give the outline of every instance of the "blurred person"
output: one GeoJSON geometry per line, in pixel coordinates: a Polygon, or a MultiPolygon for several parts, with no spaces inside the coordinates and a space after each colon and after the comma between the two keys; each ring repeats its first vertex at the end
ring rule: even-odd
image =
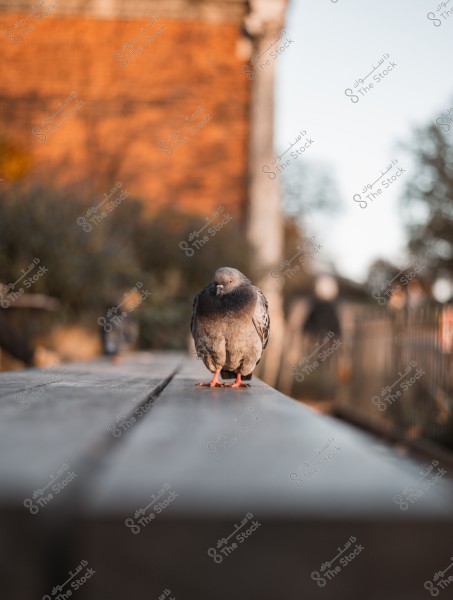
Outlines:
{"type": "Polygon", "coordinates": [[[341,328],[335,301],[338,295],[338,285],[336,281],[333,277],[327,275],[323,275],[316,278],[314,290],[315,295],[303,326],[304,333],[317,338],[321,338],[328,333],[332,332],[337,336],[341,336],[341,328]]]}
{"type": "Polygon", "coordinates": [[[111,359],[115,363],[121,362],[121,353],[134,347],[139,337],[139,327],[137,319],[130,314],[141,302],[141,296],[139,291],[135,287],[131,292],[125,295],[125,299],[116,306],[113,303],[107,306],[104,311],[105,317],[100,317],[97,321],[101,328],[100,332],[103,354],[111,359]]]}
{"type": "Polygon", "coordinates": [[[342,346],[341,335],[341,327],[336,302],[338,295],[338,285],[335,279],[329,275],[320,275],[315,279],[314,293],[308,313],[302,327],[304,337],[303,342],[304,354],[311,365],[315,367],[308,381],[313,389],[312,393],[315,398],[320,399],[326,398],[330,400],[334,399],[337,387],[337,375],[340,353],[338,349],[342,346]]]}
{"type": "Polygon", "coordinates": [[[413,279],[409,281],[407,286],[408,306],[411,308],[417,308],[424,305],[428,303],[429,299],[427,294],[421,282],[417,279],[413,279]]]}
{"type": "Polygon", "coordinates": [[[390,310],[395,311],[399,311],[404,309],[407,305],[407,290],[398,284],[393,284],[389,292],[390,297],[387,301],[387,306],[390,310]]]}

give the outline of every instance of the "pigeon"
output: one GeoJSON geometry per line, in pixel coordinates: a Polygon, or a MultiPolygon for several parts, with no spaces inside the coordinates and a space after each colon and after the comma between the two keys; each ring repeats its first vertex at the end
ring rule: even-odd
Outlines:
{"type": "Polygon", "coordinates": [[[247,387],[241,379],[250,380],[254,369],[260,360],[269,338],[270,324],[267,301],[263,293],[256,287],[239,270],[229,267],[221,267],[215,272],[212,282],[194,297],[191,325],[191,330],[195,345],[197,355],[214,375],[210,382],[197,384],[201,386],[220,387],[247,387]],[[219,382],[219,374],[224,379],[236,378],[234,383],[226,384],[219,382]]]}

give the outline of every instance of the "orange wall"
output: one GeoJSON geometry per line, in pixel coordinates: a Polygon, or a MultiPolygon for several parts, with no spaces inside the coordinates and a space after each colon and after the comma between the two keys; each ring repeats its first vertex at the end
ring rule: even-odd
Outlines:
{"type": "MultiPolygon", "coordinates": [[[[152,19],[120,21],[49,16],[39,23],[15,45],[5,38],[2,43],[2,75],[0,85],[0,134],[30,153],[33,167],[27,178],[75,189],[84,184],[94,198],[107,192],[118,179],[131,195],[143,198],[150,210],[166,204],[208,216],[220,203],[233,214],[243,216],[246,194],[246,177],[250,83],[241,70],[242,63],[235,52],[240,30],[236,25],[160,20],[135,43],[136,48],[163,25],[164,30],[124,67],[113,55],[126,41],[135,39],[152,19]],[[193,120],[192,125],[200,124],[204,114],[211,119],[200,129],[193,129],[188,141],[175,148],[172,157],[158,147],[174,131],[180,129],[201,104],[204,110],[193,120]],[[42,120],[53,115],[73,91],[76,99],[69,101],[66,110],[77,109],[44,139],[33,134],[32,127],[40,127],[42,120]]],[[[0,26],[3,35],[24,15],[1,13],[0,26]]],[[[51,124],[59,123],[58,113],[51,124]]]]}

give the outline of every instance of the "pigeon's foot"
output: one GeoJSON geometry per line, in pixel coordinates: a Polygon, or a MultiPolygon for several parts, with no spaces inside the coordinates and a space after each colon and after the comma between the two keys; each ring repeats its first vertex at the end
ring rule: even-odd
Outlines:
{"type": "Polygon", "coordinates": [[[233,382],[235,383],[228,383],[224,384],[225,387],[236,388],[245,388],[252,387],[248,384],[242,383],[233,382]]]}
{"type": "Polygon", "coordinates": [[[223,385],[226,387],[236,388],[245,387],[250,387],[250,385],[248,384],[243,383],[241,379],[241,374],[239,373],[237,373],[237,377],[235,382],[233,383],[227,383],[223,385]]]}
{"type": "Polygon", "coordinates": [[[206,383],[197,383],[196,386],[205,387],[224,387],[224,384],[218,381],[221,369],[217,369],[215,373],[212,380],[210,382],[206,383]]]}
{"type": "Polygon", "coordinates": [[[199,387],[223,387],[226,385],[224,384],[219,382],[213,383],[212,381],[210,382],[205,382],[197,383],[196,386],[199,387]]]}

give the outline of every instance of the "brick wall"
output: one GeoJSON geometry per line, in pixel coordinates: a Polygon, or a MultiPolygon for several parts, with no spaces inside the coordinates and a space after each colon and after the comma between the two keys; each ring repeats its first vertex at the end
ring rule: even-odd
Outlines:
{"type": "MultiPolygon", "coordinates": [[[[238,53],[240,38],[240,23],[175,20],[161,18],[134,43],[133,52],[145,41],[142,52],[124,62],[114,58],[114,52],[121,51],[125,42],[136,39],[152,18],[118,20],[50,15],[37,24],[14,45],[11,32],[3,41],[2,80],[0,86],[0,134],[30,154],[33,166],[27,177],[31,181],[43,181],[68,188],[86,190],[94,197],[108,191],[118,179],[132,196],[141,197],[151,211],[166,204],[207,216],[221,203],[233,214],[243,216],[245,208],[250,82],[240,70],[243,63],[238,53]],[[197,112],[192,122],[178,136],[186,134],[189,141],[174,148],[172,156],[158,146],[197,112]],[[147,39],[163,26],[163,30],[152,40],[147,39]]],[[[14,24],[28,13],[2,12],[0,16],[0,31],[6,37],[5,30],[14,30],[14,24]]],[[[20,31],[35,21],[30,17],[20,31]]]]}

